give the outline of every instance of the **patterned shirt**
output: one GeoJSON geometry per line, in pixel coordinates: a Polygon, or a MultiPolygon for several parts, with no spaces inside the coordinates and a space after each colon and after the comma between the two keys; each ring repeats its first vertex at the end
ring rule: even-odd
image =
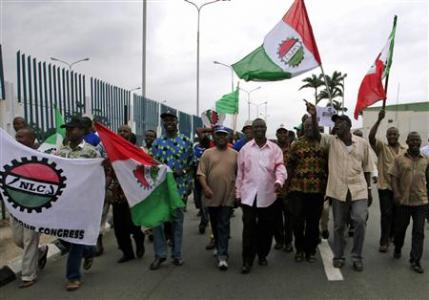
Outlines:
{"type": "Polygon", "coordinates": [[[289,189],[289,191],[296,191],[306,193],[320,193],[324,194],[326,189],[327,179],[328,159],[326,150],[321,146],[319,142],[313,142],[305,137],[301,137],[294,143],[293,143],[289,152],[288,167],[291,171],[289,175],[291,178],[289,189]]]}
{"type": "Polygon", "coordinates": [[[66,158],[74,158],[72,159],[81,158],[95,158],[100,157],[100,155],[94,147],[83,140],[78,146],[73,149],[71,148],[69,144],[61,147],[56,154],[58,156],[66,158]]]}
{"type": "Polygon", "coordinates": [[[184,199],[191,192],[193,177],[189,171],[193,166],[194,162],[193,145],[189,138],[182,134],[178,134],[176,137],[172,138],[165,136],[156,139],[152,146],[152,151],[153,158],[169,166],[173,172],[180,169],[186,169],[187,173],[181,176],[176,176],[176,181],[179,193],[184,199]]]}

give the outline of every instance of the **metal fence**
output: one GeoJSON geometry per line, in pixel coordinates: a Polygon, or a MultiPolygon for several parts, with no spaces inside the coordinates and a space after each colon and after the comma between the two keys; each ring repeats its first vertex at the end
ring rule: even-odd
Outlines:
{"type": "Polygon", "coordinates": [[[39,140],[43,140],[55,130],[54,108],[57,108],[66,119],[74,115],[92,114],[95,120],[102,122],[116,132],[121,125],[126,124],[130,121],[135,121],[137,141],[141,145],[144,133],[147,129],[160,130],[160,114],[168,110],[173,111],[179,118],[179,131],[187,136],[192,137],[194,129],[202,126],[201,118],[187,114],[164,104],[134,94],[132,101],[134,113],[131,117],[131,92],[127,90],[95,78],[91,77],[89,83],[91,97],[87,98],[86,91],[87,84],[85,75],[49,63],[38,61],[37,59],[17,51],[16,55],[17,69],[17,101],[23,104],[25,120],[35,129],[39,140]]]}
{"type": "Polygon", "coordinates": [[[85,75],[61,68],[50,63],[41,62],[34,58],[18,51],[16,56],[17,64],[17,96],[18,102],[23,103],[24,109],[24,116],[27,121],[36,131],[38,138],[44,138],[51,133],[55,129],[54,112],[55,107],[67,118],[76,113],[81,114],[86,113],[85,108],[86,102],[85,79],[85,75]]]}
{"type": "Polygon", "coordinates": [[[131,92],[102,81],[91,77],[90,83],[91,87],[91,111],[95,119],[106,125],[116,132],[121,125],[127,124],[128,120],[130,120],[130,96],[131,92]]]}

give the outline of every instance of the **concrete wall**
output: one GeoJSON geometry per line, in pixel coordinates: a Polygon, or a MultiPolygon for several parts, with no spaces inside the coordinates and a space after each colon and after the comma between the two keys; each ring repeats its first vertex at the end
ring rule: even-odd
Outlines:
{"type": "MultiPolygon", "coordinates": [[[[377,134],[377,138],[383,141],[386,141],[385,135],[388,128],[393,126],[398,128],[400,133],[400,141],[403,145],[409,132],[414,131],[419,132],[422,138],[422,145],[426,145],[429,137],[429,111],[386,111],[386,116],[380,125],[377,134]]],[[[369,131],[376,121],[378,117],[378,111],[364,111],[363,116],[363,128],[364,136],[368,138],[369,131]]]]}

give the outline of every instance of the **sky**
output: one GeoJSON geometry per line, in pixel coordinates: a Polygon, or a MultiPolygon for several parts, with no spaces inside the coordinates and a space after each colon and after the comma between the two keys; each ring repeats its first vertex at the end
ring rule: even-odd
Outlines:
{"type": "MultiPolygon", "coordinates": [[[[36,1],[0,0],[0,35],[5,63],[5,80],[16,82],[15,54],[18,49],[39,59],[47,61],[52,56],[69,61],[90,57],[90,61],[75,66],[74,70],[127,89],[132,89],[141,86],[142,74],[142,1],[36,1]]],[[[335,70],[348,74],[345,83],[345,105],[349,110],[348,114],[352,117],[359,86],[363,77],[386,42],[391,30],[394,14],[398,15],[398,21],[393,61],[389,81],[387,104],[428,101],[428,0],[422,0],[346,0],[307,0],[305,1],[325,73],[330,75],[335,70]]],[[[235,63],[262,44],[264,37],[280,20],[292,4],[293,0],[233,0],[216,2],[201,9],[200,38],[200,112],[214,107],[216,100],[231,90],[231,73],[230,68],[212,63],[218,61],[228,65],[235,63]]],[[[196,45],[197,11],[193,6],[183,0],[147,0],[147,47],[146,96],[191,114],[196,114],[196,45]]],[[[247,90],[257,89],[251,95],[251,118],[255,118],[257,113],[256,104],[267,102],[267,118],[268,132],[271,137],[282,123],[289,129],[298,124],[305,110],[303,98],[314,102],[313,89],[299,90],[303,78],[320,73],[320,69],[315,69],[292,79],[276,82],[240,82],[240,87],[247,90]]],[[[247,93],[240,93],[240,110],[238,128],[248,119],[247,93]]],[[[259,107],[260,116],[265,117],[265,107],[262,103],[259,107]]],[[[354,127],[361,127],[361,120],[352,122],[354,127]]],[[[193,0],[199,5],[209,1],[193,0]]],[[[232,125],[228,117],[225,125],[232,125]]],[[[234,75],[234,85],[239,80],[234,75]]]]}

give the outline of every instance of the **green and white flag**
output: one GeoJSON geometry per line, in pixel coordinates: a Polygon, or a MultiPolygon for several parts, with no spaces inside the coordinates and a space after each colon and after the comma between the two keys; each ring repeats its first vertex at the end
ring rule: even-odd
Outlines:
{"type": "Polygon", "coordinates": [[[158,226],[163,223],[172,219],[177,208],[185,206],[178,192],[177,186],[171,169],[166,165],[157,162],[140,148],[132,144],[102,125],[96,123],[96,129],[105,148],[108,157],[110,161],[130,207],[132,220],[135,225],[144,226],[150,228],[158,226]]]}
{"type": "Polygon", "coordinates": [[[313,69],[321,65],[321,61],[312,29],[303,0],[296,0],[291,7],[281,20],[266,36],[262,45],[232,66],[238,77],[247,81],[275,81],[291,78],[313,69]]]}
{"type": "Polygon", "coordinates": [[[65,128],[60,128],[62,127],[60,126],[64,124],[64,120],[59,110],[55,109],[54,108],[55,114],[55,121],[56,133],[55,133],[50,136],[40,145],[38,149],[40,152],[49,153],[55,151],[60,148],[62,144],[65,137],[65,128]]]}
{"type": "Polygon", "coordinates": [[[234,91],[228,94],[223,95],[222,98],[217,101],[216,102],[216,112],[221,113],[232,114],[236,114],[238,113],[239,93],[239,88],[237,87],[238,88],[234,91]]]}

